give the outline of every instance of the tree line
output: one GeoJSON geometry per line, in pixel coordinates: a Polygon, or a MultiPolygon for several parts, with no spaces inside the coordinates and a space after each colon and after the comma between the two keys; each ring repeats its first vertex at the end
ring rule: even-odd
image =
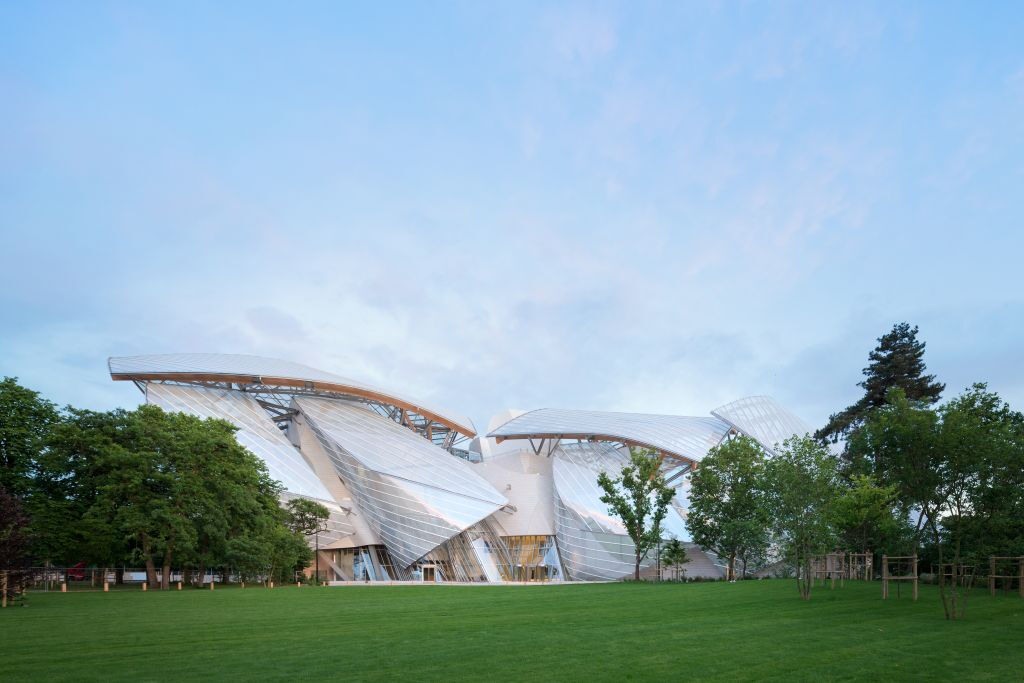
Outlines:
{"type": "MultiPolygon", "coordinates": [[[[812,558],[836,550],[896,555],[917,554],[932,574],[952,565],[959,572],[986,565],[989,555],[1024,556],[1024,416],[979,382],[944,403],[939,401],[946,386],[925,372],[925,343],[917,338],[918,329],[902,322],[877,340],[859,386],[865,393],[856,403],[830,416],[828,423],[814,434],[797,435],[773,447],[773,456],[748,436],[734,435],[710,451],[690,475],[691,490],[686,523],[695,543],[724,559],[728,580],[747,575],[749,567],[763,568],[775,563],[794,572],[801,597],[810,599],[812,558]]],[[[661,522],[674,491],[665,484],[658,459],[650,452],[632,452],[630,462],[615,479],[603,474],[598,479],[611,513],[622,520],[636,548],[635,578],[639,578],[640,563],[662,538],[661,522]]],[[[961,582],[940,591],[948,619],[962,618],[961,582]]]]}
{"type": "MultiPolygon", "coordinates": [[[[691,476],[692,489],[688,523],[695,542],[728,559],[730,579],[735,576],[734,561],[763,563],[774,551],[807,576],[812,556],[839,549],[895,554],[917,553],[934,573],[944,564],[968,567],[986,567],[989,555],[1024,555],[1024,416],[979,382],[947,401],[939,403],[944,386],[925,372],[924,342],[917,339],[918,329],[901,322],[877,341],[860,385],[865,394],[855,404],[831,416],[827,424],[815,434],[790,439],[770,458],[757,443],[740,435],[714,448],[691,476]]],[[[953,606],[943,589],[942,596],[948,619],[962,617],[953,606]]],[[[801,585],[801,595],[809,597],[811,585],[801,585]]],[[[950,588],[954,598],[960,585],[950,588]]]]}
{"type": "Polygon", "coordinates": [[[151,405],[101,412],[68,408],[61,409],[11,378],[0,380],[0,566],[9,569],[30,565],[117,567],[144,566],[150,586],[168,588],[172,568],[190,571],[201,580],[208,572],[284,580],[309,564],[313,556],[304,535],[328,514],[317,502],[297,498],[282,508],[280,484],[270,478],[265,463],[235,440],[235,427],[226,421],[168,412],[151,405]]]}

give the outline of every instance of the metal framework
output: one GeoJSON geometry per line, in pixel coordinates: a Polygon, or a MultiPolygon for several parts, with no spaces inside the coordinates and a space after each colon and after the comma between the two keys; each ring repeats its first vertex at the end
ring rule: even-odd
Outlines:
{"type": "Polygon", "coordinates": [[[535,454],[540,454],[547,442],[549,455],[556,450],[562,441],[576,441],[582,443],[598,442],[651,449],[663,461],[672,461],[669,470],[680,464],[692,467],[713,447],[719,444],[729,433],[730,425],[715,417],[697,417],[594,411],[547,409],[538,409],[512,418],[487,435],[500,443],[509,439],[528,440],[535,454]]]}
{"type": "Polygon", "coordinates": [[[419,433],[435,444],[447,449],[477,435],[471,419],[427,405],[420,401],[396,392],[292,362],[249,355],[188,353],[184,354],[164,354],[109,358],[108,363],[111,378],[116,381],[134,381],[141,389],[144,382],[168,382],[226,389],[252,394],[279,421],[285,422],[289,419],[290,397],[311,396],[356,401],[367,404],[380,414],[419,433]]]}
{"type": "Polygon", "coordinates": [[[407,427],[445,450],[462,450],[455,447],[468,442],[468,436],[428,417],[385,402],[364,397],[312,388],[263,383],[263,378],[252,378],[258,380],[246,383],[226,381],[169,379],[155,380],[143,380],[133,379],[134,384],[145,394],[145,383],[203,387],[240,392],[253,396],[270,415],[280,428],[286,429],[288,423],[297,412],[291,405],[292,398],[305,396],[349,401],[364,404],[379,415],[407,427]]]}

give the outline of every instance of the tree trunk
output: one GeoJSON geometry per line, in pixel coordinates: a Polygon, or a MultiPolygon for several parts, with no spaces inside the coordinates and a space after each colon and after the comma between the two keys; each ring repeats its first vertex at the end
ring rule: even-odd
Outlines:
{"type": "Polygon", "coordinates": [[[735,566],[736,552],[732,551],[729,557],[727,579],[729,581],[735,581],[735,566]]]}
{"type": "Polygon", "coordinates": [[[794,547],[794,556],[793,561],[795,578],[798,590],[798,593],[802,598],[803,594],[803,590],[801,582],[801,577],[802,567],[800,561],[799,551],[794,547]]]}
{"type": "Polygon", "coordinates": [[[802,596],[804,600],[810,600],[811,592],[813,584],[813,577],[811,573],[811,560],[810,549],[807,547],[803,547],[803,561],[805,569],[805,574],[804,591],[802,596]]]}
{"type": "Polygon", "coordinates": [[[144,533],[142,540],[142,551],[145,558],[145,564],[148,584],[150,588],[158,588],[158,583],[156,569],[154,561],[152,556],[149,538],[144,533]]]}
{"type": "MultiPolygon", "coordinates": [[[[941,538],[933,521],[929,518],[929,524],[932,528],[934,537],[938,552],[938,558],[940,570],[940,583],[939,581],[940,596],[943,606],[945,618],[950,621],[951,618],[945,586],[944,577],[941,576],[943,570],[942,566],[944,562],[943,546],[941,542],[941,538]]],[[[951,572],[953,580],[957,581],[957,569],[955,563],[951,572]]]]}
{"type": "Polygon", "coordinates": [[[640,581],[641,554],[636,552],[635,559],[635,565],[634,580],[640,581]]]}
{"type": "Polygon", "coordinates": [[[163,562],[161,581],[161,590],[168,590],[170,581],[171,564],[173,555],[173,551],[170,547],[165,554],[163,562]]]}
{"type": "MultiPolygon", "coordinates": [[[[963,620],[967,607],[964,603],[967,598],[967,592],[961,590],[961,584],[965,583],[962,576],[961,579],[953,588],[953,616],[954,620],[963,620]]],[[[958,569],[961,560],[961,555],[958,548],[962,546],[959,543],[959,530],[957,527],[956,534],[956,544],[953,551],[953,561],[958,569]]],[[[958,526],[959,520],[956,521],[958,526]]]]}

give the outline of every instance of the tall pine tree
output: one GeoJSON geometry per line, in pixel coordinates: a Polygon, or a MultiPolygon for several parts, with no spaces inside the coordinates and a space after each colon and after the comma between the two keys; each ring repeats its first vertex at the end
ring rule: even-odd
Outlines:
{"type": "Polygon", "coordinates": [[[926,367],[923,359],[926,343],[917,339],[918,327],[904,322],[894,325],[892,330],[878,339],[878,345],[869,355],[869,365],[862,370],[866,379],[857,385],[865,390],[864,396],[853,405],[838,413],[831,415],[827,424],[815,433],[815,437],[823,443],[845,439],[862,424],[871,411],[885,403],[887,392],[894,387],[902,388],[909,400],[929,404],[936,402],[946,386],[935,380],[935,375],[925,375],[926,367]]]}

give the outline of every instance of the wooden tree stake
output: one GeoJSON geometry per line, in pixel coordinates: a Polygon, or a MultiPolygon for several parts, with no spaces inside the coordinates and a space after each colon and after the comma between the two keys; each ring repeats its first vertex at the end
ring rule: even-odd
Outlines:
{"type": "Polygon", "coordinates": [[[919,586],[918,561],[918,557],[915,551],[912,559],[913,581],[913,599],[915,602],[918,598],[919,586]]]}
{"type": "Polygon", "coordinates": [[[882,593],[883,599],[888,599],[888,560],[887,555],[883,554],[882,559],[882,593]]]}

